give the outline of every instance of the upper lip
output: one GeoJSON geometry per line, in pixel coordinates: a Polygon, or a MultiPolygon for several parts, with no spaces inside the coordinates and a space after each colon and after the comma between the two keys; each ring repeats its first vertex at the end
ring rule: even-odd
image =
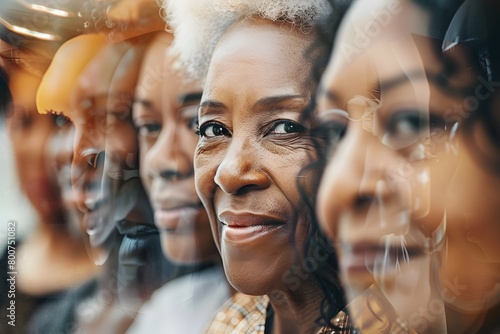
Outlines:
{"type": "MultiPolygon", "coordinates": [[[[369,240],[371,241],[361,241],[346,243],[341,243],[342,250],[347,253],[354,254],[379,253],[389,251],[394,253],[403,251],[403,246],[400,244],[391,243],[389,244],[385,244],[380,241],[376,242],[369,240]]],[[[414,256],[418,256],[424,254],[424,249],[418,245],[405,244],[404,247],[410,257],[414,256]]]]}
{"type": "Polygon", "coordinates": [[[153,198],[152,203],[153,208],[154,207],[155,211],[168,211],[186,208],[201,208],[202,204],[199,199],[193,200],[188,200],[170,199],[172,198],[164,199],[158,199],[158,200],[153,198]]]}
{"type": "Polygon", "coordinates": [[[240,212],[224,211],[218,215],[218,219],[221,223],[230,227],[246,227],[264,225],[279,225],[283,224],[285,220],[281,218],[274,215],[246,212],[240,212]]]}
{"type": "Polygon", "coordinates": [[[125,235],[132,236],[145,235],[154,234],[158,234],[158,231],[155,226],[145,223],[139,223],[124,219],[117,222],[117,228],[120,234],[125,235]]]}

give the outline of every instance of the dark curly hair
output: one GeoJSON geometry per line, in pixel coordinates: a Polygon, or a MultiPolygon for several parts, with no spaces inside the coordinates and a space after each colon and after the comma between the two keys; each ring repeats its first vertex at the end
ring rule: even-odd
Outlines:
{"type": "MultiPolygon", "coordinates": [[[[311,139],[318,152],[317,159],[302,170],[298,178],[297,184],[311,221],[310,233],[304,245],[304,257],[306,258],[315,252],[321,251],[325,254],[329,254],[326,259],[318,262],[318,269],[311,274],[318,284],[324,296],[320,306],[320,316],[316,321],[317,325],[330,327],[336,329],[336,325],[331,322],[334,317],[346,307],[346,301],[339,277],[339,269],[337,256],[331,243],[319,227],[315,211],[315,195],[325,162],[322,154],[320,154],[322,144],[312,134],[311,139]]],[[[316,28],[316,39],[306,52],[313,64],[311,78],[315,85],[319,83],[321,76],[329,60],[335,36],[342,19],[352,0],[329,0],[330,14],[320,22],[316,28]]],[[[315,107],[315,97],[314,94],[307,109],[301,116],[304,121],[313,119],[315,107]]]]}

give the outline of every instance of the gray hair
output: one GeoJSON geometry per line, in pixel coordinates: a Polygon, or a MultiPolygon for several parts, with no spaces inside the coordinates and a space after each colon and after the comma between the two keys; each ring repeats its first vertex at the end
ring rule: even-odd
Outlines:
{"type": "Polygon", "coordinates": [[[257,16],[274,21],[288,23],[305,33],[311,30],[319,19],[329,13],[330,8],[327,0],[165,0],[163,7],[165,11],[168,24],[174,32],[175,37],[170,50],[177,58],[177,66],[182,68],[190,78],[196,81],[203,82],[205,78],[213,51],[225,31],[237,20],[248,17],[257,16]]]}

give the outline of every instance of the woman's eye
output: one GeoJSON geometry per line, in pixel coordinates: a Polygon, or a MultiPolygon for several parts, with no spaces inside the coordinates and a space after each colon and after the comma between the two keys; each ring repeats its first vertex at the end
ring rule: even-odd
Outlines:
{"type": "Polygon", "coordinates": [[[278,121],[274,126],[271,131],[270,133],[273,134],[285,134],[303,132],[305,128],[303,126],[291,121],[278,121]]]}
{"type": "Polygon", "coordinates": [[[197,117],[192,117],[187,120],[187,127],[193,131],[195,133],[197,132],[199,127],[198,126],[198,117],[196,116],[197,117]]]}
{"type": "Polygon", "coordinates": [[[330,121],[320,125],[315,131],[315,136],[332,143],[332,142],[336,143],[344,137],[347,130],[347,122],[337,121],[330,121]]]}
{"type": "Polygon", "coordinates": [[[53,121],[58,128],[63,128],[63,127],[71,122],[68,117],[67,117],[62,114],[53,114],[53,121]]]}
{"type": "Polygon", "coordinates": [[[229,130],[219,123],[206,123],[200,127],[198,132],[197,133],[202,137],[210,138],[218,136],[228,136],[230,135],[229,130]]]}
{"type": "Polygon", "coordinates": [[[144,137],[155,137],[160,133],[161,129],[161,124],[154,122],[150,122],[152,123],[145,123],[141,125],[138,126],[138,130],[139,136],[144,137]]]}
{"type": "Polygon", "coordinates": [[[402,111],[396,113],[389,119],[385,133],[383,135],[382,142],[394,149],[399,149],[407,147],[413,144],[421,138],[422,134],[428,134],[430,130],[429,127],[429,115],[420,111],[402,111]]]}

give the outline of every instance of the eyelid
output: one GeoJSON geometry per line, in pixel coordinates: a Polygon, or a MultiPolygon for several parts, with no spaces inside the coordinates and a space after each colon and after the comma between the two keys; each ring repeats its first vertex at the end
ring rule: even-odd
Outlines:
{"type": "Polygon", "coordinates": [[[270,134],[271,135],[277,134],[278,135],[289,135],[291,134],[304,132],[308,128],[297,121],[289,119],[278,119],[272,121],[263,127],[262,128],[266,135],[270,134]],[[287,123],[291,123],[298,127],[299,131],[287,133],[273,133],[277,127],[277,126],[282,124],[286,124],[287,123]]]}
{"type": "MultiPolygon", "coordinates": [[[[220,122],[216,120],[209,120],[205,122],[198,126],[198,130],[195,133],[201,137],[206,137],[204,134],[209,126],[217,125],[222,127],[223,128],[231,135],[231,128],[230,130],[227,126],[220,122]]],[[[213,137],[209,137],[207,138],[211,138],[213,137]]]]}

